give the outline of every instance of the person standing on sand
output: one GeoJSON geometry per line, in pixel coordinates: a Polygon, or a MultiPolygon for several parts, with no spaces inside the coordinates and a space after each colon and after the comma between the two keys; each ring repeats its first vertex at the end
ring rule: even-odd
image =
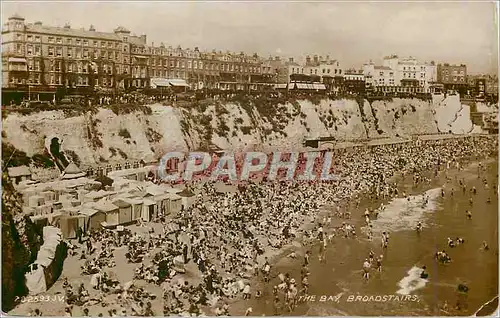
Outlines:
{"type": "Polygon", "coordinates": [[[363,264],[363,269],[364,273],[363,274],[363,278],[367,280],[369,279],[369,273],[371,266],[371,265],[368,260],[369,259],[365,259],[364,263],[363,264]]]}
{"type": "Polygon", "coordinates": [[[382,263],[383,255],[380,255],[377,259],[377,271],[380,272],[382,271],[382,263]]]}
{"type": "Polygon", "coordinates": [[[310,257],[310,251],[306,251],[304,258],[304,266],[305,266],[309,265],[310,257]]]}

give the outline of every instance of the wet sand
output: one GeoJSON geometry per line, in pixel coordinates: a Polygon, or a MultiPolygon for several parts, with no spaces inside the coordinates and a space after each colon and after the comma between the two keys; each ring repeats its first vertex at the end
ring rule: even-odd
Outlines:
{"type": "MultiPolygon", "coordinates": [[[[357,229],[364,224],[361,217],[366,208],[376,209],[382,201],[363,200],[358,208],[351,201],[350,208],[358,235],[358,239],[346,239],[338,237],[327,247],[327,263],[320,263],[317,256],[319,246],[311,247],[313,253],[310,266],[309,294],[315,296],[315,300],[301,301],[294,312],[280,311],[282,315],[472,315],[484,304],[498,295],[498,200],[496,184],[498,165],[493,159],[487,166],[487,172],[481,171],[479,180],[477,163],[470,164],[463,171],[451,170],[443,171],[430,183],[413,187],[411,177],[403,178],[398,182],[400,190],[413,195],[432,189],[444,188],[446,192],[445,198],[437,197],[435,210],[423,214],[424,231],[419,235],[414,229],[404,229],[391,233],[389,245],[386,251],[382,251],[379,235],[375,234],[372,243],[357,229]],[[416,301],[407,300],[377,301],[348,301],[356,296],[395,295],[399,289],[398,284],[412,267],[427,265],[429,276],[428,283],[422,288],[411,293],[416,301]],[[372,276],[367,283],[362,278],[362,264],[372,249],[376,256],[384,254],[382,273],[371,271],[372,276]],[[433,258],[435,251],[445,249],[453,261],[446,265],[439,265],[433,258]],[[447,245],[447,237],[463,237],[466,243],[451,249],[447,245]],[[463,180],[469,189],[476,186],[477,194],[473,195],[468,191],[464,195],[457,180],[463,180]],[[464,282],[470,289],[467,296],[457,294],[457,285],[464,282]],[[483,240],[489,243],[490,251],[483,251],[481,247],[483,240]],[[466,220],[465,209],[472,211],[472,220],[466,220]],[[458,298],[463,305],[460,311],[454,309],[458,298]],[[484,188],[481,180],[486,177],[490,188],[484,188]],[[448,311],[439,310],[446,300],[448,311]],[[468,205],[470,196],[474,199],[473,206],[468,205]],[[455,194],[451,197],[450,190],[453,186],[455,194]],[[337,302],[332,296],[338,296],[343,293],[337,302]],[[327,296],[325,301],[320,301],[322,295],[327,296]],[[492,203],[485,203],[489,196],[492,203]]],[[[243,307],[252,307],[254,315],[275,315],[271,288],[278,280],[274,278],[270,284],[259,283],[257,288],[263,291],[262,299],[237,304],[232,312],[241,316],[243,307]]],[[[275,277],[279,272],[288,273],[299,282],[304,248],[298,251],[298,259],[282,258],[271,268],[275,277]]]]}

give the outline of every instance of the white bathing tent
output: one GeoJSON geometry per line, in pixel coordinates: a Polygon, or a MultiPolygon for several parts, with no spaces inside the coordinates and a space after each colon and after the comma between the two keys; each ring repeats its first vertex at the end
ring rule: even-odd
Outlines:
{"type": "Polygon", "coordinates": [[[57,248],[62,240],[62,232],[60,229],[50,226],[43,227],[43,244],[38,252],[36,261],[30,265],[28,272],[25,275],[26,286],[28,289],[30,295],[36,295],[47,291],[47,284],[45,276],[45,269],[50,267],[54,260],[57,248]]]}
{"type": "Polygon", "coordinates": [[[103,199],[93,204],[93,208],[104,213],[105,213],[106,216],[105,221],[106,219],[104,226],[114,226],[119,225],[119,208],[107,199],[103,199]]]}

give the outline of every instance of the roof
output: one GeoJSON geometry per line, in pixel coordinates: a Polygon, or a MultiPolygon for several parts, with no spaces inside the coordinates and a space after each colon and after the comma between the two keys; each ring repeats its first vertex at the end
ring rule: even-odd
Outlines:
{"type": "Polygon", "coordinates": [[[185,80],[181,79],[175,79],[157,78],[152,78],[151,80],[151,84],[153,85],[166,87],[173,86],[178,86],[189,87],[189,86],[185,80]]]}
{"type": "Polygon", "coordinates": [[[143,204],[147,206],[151,205],[155,205],[157,203],[153,200],[145,198],[144,200],[143,198],[143,204]]]}
{"type": "Polygon", "coordinates": [[[72,162],[65,168],[64,173],[67,174],[77,174],[83,172],[72,162]]]}
{"type": "Polygon", "coordinates": [[[379,70],[393,70],[389,67],[385,66],[375,66],[374,69],[379,70]]]}
{"type": "Polygon", "coordinates": [[[57,27],[52,26],[36,25],[31,24],[26,26],[26,30],[29,34],[29,32],[41,33],[54,35],[92,38],[115,41],[122,41],[121,36],[117,34],[106,32],[102,32],[92,31],[81,29],[76,29],[57,27]]]}
{"type": "Polygon", "coordinates": [[[182,197],[191,197],[195,195],[192,191],[187,188],[185,188],[185,189],[178,193],[176,194],[182,197]]]}
{"type": "Polygon", "coordinates": [[[30,168],[25,165],[21,165],[23,166],[13,167],[9,167],[8,170],[8,174],[10,177],[27,176],[31,175],[31,173],[30,168]]]}
{"type": "Polygon", "coordinates": [[[113,201],[113,204],[119,207],[120,208],[125,208],[131,206],[131,204],[124,199],[126,198],[118,198],[113,201]]]}
{"type": "Polygon", "coordinates": [[[123,26],[119,26],[113,31],[116,32],[130,33],[130,31],[124,27],[123,26]]]}
{"type": "Polygon", "coordinates": [[[13,19],[20,20],[25,20],[24,18],[19,15],[19,14],[16,13],[14,14],[8,18],[9,20],[13,19]]]}
{"type": "Polygon", "coordinates": [[[114,204],[107,200],[102,200],[95,203],[93,204],[94,208],[100,211],[105,212],[110,212],[118,209],[118,206],[114,205],[114,204]]]}
{"type": "Polygon", "coordinates": [[[87,216],[92,216],[100,211],[97,211],[99,210],[89,208],[85,208],[81,210],[80,209],[79,213],[87,216]]]}

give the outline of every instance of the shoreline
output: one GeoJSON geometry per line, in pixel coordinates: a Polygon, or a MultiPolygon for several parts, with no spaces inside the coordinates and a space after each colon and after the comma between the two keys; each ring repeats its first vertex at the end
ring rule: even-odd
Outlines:
{"type": "MultiPolygon", "coordinates": [[[[484,165],[493,163],[499,158],[490,157],[480,159],[476,158],[469,158],[466,160],[462,160],[460,168],[452,167],[448,169],[442,168],[436,178],[432,174],[432,170],[423,171],[422,175],[426,176],[431,175],[430,181],[423,184],[418,184],[416,188],[409,180],[405,180],[411,175],[404,175],[399,171],[389,179],[391,183],[396,182],[398,186],[399,195],[375,200],[366,193],[352,195],[348,198],[338,201],[338,205],[342,206],[351,211],[351,217],[348,221],[358,227],[365,220],[362,216],[363,211],[367,208],[373,211],[383,203],[385,205],[392,200],[396,198],[400,198],[403,192],[409,195],[420,194],[434,188],[440,188],[454,178],[461,172],[470,170],[476,168],[481,161],[484,165]],[[359,205],[356,209],[356,201],[359,201],[359,205]]],[[[273,256],[269,258],[271,269],[270,281],[277,277],[278,273],[276,270],[278,268],[295,271],[301,267],[299,260],[303,257],[306,250],[311,250],[311,259],[318,258],[318,248],[319,244],[317,241],[307,242],[303,241],[303,231],[301,231],[301,235],[282,249],[275,252],[273,256]],[[297,256],[296,260],[287,257],[291,252],[295,252],[297,256]]],[[[267,315],[267,313],[256,312],[255,307],[247,303],[242,299],[235,299],[227,302],[230,306],[230,314],[242,316],[245,312],[246,308],[253,307],[253,315],[267,315]]],[[[259,276],[253,276],[250,281],[253,291],[258,290],[262,292],[262,298],[271,296],[266,291],[270,288],[271,284],[264,282],[260,273],[259,276]]],[[[313,222],[309,222],[304,228],[306,230],[313,227],[322,220],[323,216],[332,212],[333,205],[326,204],[320,207],[320,212],[314,218],[313,222]]],[[[298,304],[293,312],[288,312],[280,315],[287,315],[300,316],[309,315],[310,309],[306,302],[298,304]]],[[[345,239],[342,244],[359,244],[360,242],[351,242],[351,239],[345,239]]],[[[352,315],[341,311],[338,311],[337,315],[352,315]]],[[[476,310],[479,310],[493,300],[489,300],[476,310]]],[[[328,244],[328,248],[337,245],[333,241],[328,244]]],[[[341,287],[337,288],[337,293],[343,292],[341,287]]],[[[336,217],[331,217],[337,220],[347,220],[336,217]]],[[[364,237],[364,233],[359,233],[358,236],[364,237]]],[[[252,304],[256,301],[252,295],[252,304]]],[[[269,303],[269,299],[266,299],[266,303],[269,303]]],[[[331,228],[325,226],[326,230],[331,228]]],[[[278,271],[283,273],[286,271],[278,271]]]]}

